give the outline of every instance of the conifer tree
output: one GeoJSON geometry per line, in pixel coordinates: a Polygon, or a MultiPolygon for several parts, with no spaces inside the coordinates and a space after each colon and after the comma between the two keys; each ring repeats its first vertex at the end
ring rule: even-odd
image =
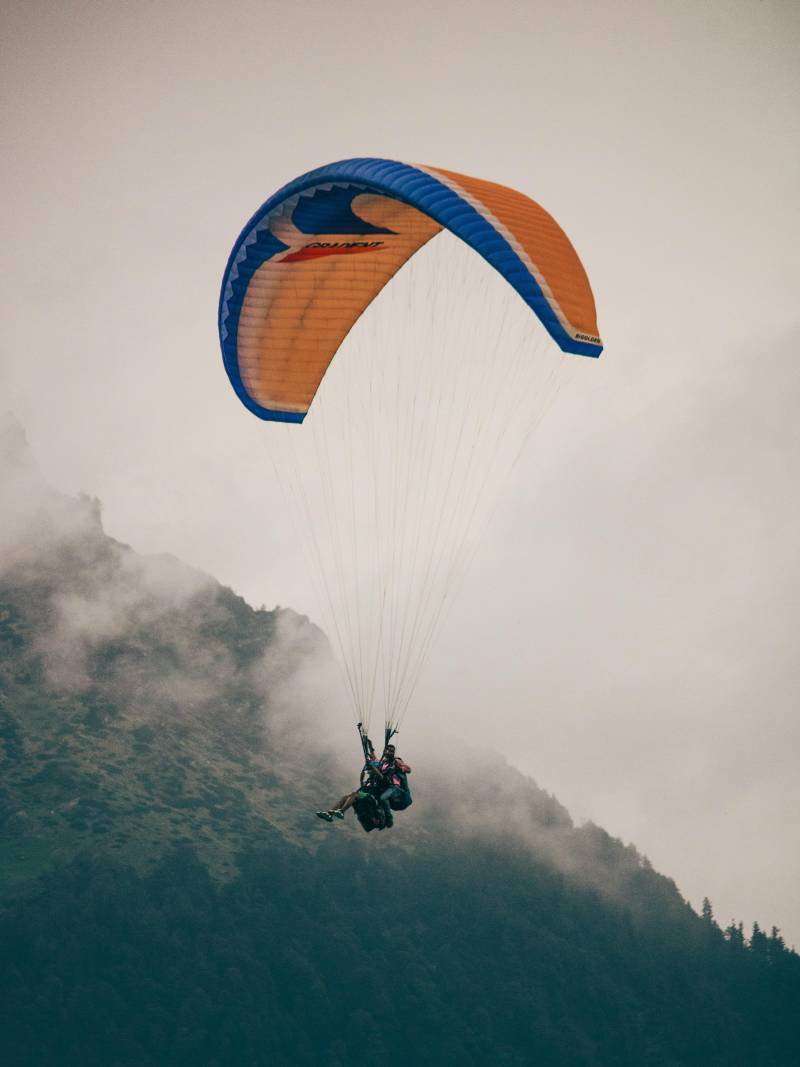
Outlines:
{"type": "Polygon", "coordinates": [[[760,959],[766,959],[768,951],[768,941],[767,937],[761,929],[759,924],[756,920],[753,924],[750,942],[750,949],[754,956],[760,959]]]}
{"type": "Polygon", "coordinates": [[[702,907],[702,918],[705,923],[710,926],[716,926],[716,923],[713,914],[712,904],[707,896],[703,898],[702,907]]]}
{"type": "Polygon", "coordinates": [[[743,948],[745,942],[742,923],[737,924],[732,918],[731,922],[724,932],[724,936],[731,946],[737,949],[743,948]]]}
{"type": "Polygon", "coordinates": [[[787,951],[784,940],[778,927],[773,924],[768,944],[768,954],[771,961],[774,961],[787,951]]]}

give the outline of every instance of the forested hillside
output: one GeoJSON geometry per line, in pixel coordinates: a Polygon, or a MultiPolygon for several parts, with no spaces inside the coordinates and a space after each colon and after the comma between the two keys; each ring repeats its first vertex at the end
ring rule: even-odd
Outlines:
{"type": "Polygon", "coordinates": [[[413,752],[415,804],[384,834],[362,834],[354,820],[328,827],[312,811],[349,782],[355,772],[311,725],[329,688],[330,659],[324,634],[292,611],[255,611],[227,588],[171,558],[144,558],[104,534],[97,502],[57,495],[39,477],[20,428],[8,423],[0,434],[0,876],[0,1063],[142,1067],[157,1065],[363,1064],[564,1065],[794,1064],[800,1061],[800,958],[785,946],[778,930],[719,929],[709,905],[699,917],[643,856],[592,825],[576,827],[558,802],[491,754],[447,762],[413,752]]]}

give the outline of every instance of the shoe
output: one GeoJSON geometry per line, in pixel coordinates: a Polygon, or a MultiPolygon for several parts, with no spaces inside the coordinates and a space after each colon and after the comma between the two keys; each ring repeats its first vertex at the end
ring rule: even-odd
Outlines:
{"type": "Polygon", "coordinates": [[[341,809],[334,809],[331,813],[333,817],[340,819],[344,819],[345,815],[341,809]]]}
{"type": "Polygon", "coordinates": [[[333,821],[333,815],[328,811],[317,811],[316,813],[318,817],[330,823],[333,821]]]}

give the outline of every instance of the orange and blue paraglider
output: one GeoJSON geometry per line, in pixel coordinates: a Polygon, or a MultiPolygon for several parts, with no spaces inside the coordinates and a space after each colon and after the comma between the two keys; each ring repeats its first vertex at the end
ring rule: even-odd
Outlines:
{"type": "Polygon", "coordinates": [[[244,406],[262,419],[302,423],[334,353],[363,311],[410,257],[444,228],[463,240],[496,269],[521,296],[564,352],[597,357],[602,349],[591,288],[578,256],[561,228],[543,208],[521,193],[501,185],[436,168],[365,157],[327,165],[295,179],[270,198],[250,220],[234,246],[224,275],[219,312],[219,329],[226,371],[244,406]]]}

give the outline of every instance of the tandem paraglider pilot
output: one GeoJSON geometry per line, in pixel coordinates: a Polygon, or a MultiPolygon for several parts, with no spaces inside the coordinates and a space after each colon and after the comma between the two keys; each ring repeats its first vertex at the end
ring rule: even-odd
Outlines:
{"type": "Polygon", "coordinates": [[[407,780],[412,768],[396,755],[395,746],[388,741],[392,734],[387,730],[387,739],[381,758],[377,757],[372,742],[359,724],[358,729],[361,737],[365,760],[358,789],[341,797],[333,808],[317,811],[317,816],[327,822],[343,818],[346,811],[352,807],[363,829],[367,832],[393,827],[393,813],[407,809],[413,801],[407,780]]]}

